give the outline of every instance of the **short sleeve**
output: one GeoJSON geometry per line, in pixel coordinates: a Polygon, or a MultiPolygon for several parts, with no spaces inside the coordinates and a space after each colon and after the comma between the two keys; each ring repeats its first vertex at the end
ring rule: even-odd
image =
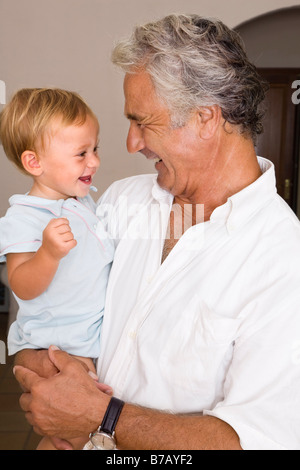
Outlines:
{"type": "Polygon", "coordinates": [[[247,332],[236,339],[233,358],[228,371],[224,385],[224,399],[211,410],[205,410],[204,414],[214,416],[230,424],[235,430],[239,436],[241,445],[244,450],[300,450],[300,444],[300,345],[299,338],[300,324],[298,287],[294,281],[289,278],[290,289],[281,282],[277,287],[278,291],[282,293],[282,300],[273,307],[269,296],[269,302],[258,299],[257,306],[261,303],[261,319],[257,317],[256,325],[247,325],[247,332]],[[269,313],[263,315],[263,311],[269,313]]]}
{"type": "Polygon", "coordinates": [[[0,262],[5,262],[6,259],[5,254],[11,253],[36,252],[41,245],[42,241],[42,231],[40,226],[37,221],[33,221],[28,217],[26,217],[26,213],[22,214],[13,214],[9,209],[7,213],[8,214],[0,219],[0,262]]]}

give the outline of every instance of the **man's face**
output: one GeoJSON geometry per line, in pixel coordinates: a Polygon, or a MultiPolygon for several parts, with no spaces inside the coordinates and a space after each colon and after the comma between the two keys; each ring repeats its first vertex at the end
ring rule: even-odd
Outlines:
{"type": "Polygon", "coordinates": [[[130,153],[140,152],[148,159],[152,159],[158,174],[158,184],[175,196],[181,197],[189,201],[196,189],[199,183],[197,176],[201,170],[201,160],[199,156],[199,137],[197,113],[194,113],[183,127],[172,129],[168,109],[157,96],[151,80],[148,74],[144,72],[133,74],[126,74],[124,82],[125,106],[125,115],[131,121],[127,139],[127,148],[130,153]]]}

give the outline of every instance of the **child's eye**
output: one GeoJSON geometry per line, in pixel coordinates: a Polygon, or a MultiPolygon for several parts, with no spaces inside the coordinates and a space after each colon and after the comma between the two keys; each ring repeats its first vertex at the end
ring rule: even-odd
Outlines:
{"type": "Polygon", "coordinates": [[[94,153],[98,153],[97,152],[99,148],[99,146],[96,146],[94,149],[94,153]]]}
{"type": "Polygon", "coordinates": [[[86,151],[83,152],[78,155],[81,157],[85,157],[86,153],[86,151]]]}

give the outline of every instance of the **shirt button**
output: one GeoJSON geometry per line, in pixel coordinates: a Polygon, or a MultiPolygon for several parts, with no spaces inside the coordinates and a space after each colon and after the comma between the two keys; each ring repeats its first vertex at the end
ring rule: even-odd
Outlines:
{"type": "Polygon", "coordinates": [[[136,338],[136,331],[133,330],[128,333],[129,338],[134,339],[136,338]]]}

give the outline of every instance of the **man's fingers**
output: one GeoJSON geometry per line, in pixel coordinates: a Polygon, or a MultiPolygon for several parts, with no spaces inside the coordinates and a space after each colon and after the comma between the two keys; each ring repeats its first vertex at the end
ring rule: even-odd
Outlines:
{"type": "Polygon", "coordinates": [[[60,371],[66,367],[71,365],[79,365],[79,361],[73,358],[67,353],[66,352],[61,350],[54,345],[51,345],[48,350],[49,358],[56,368],[60,371]]]}
{"type": "Polygon", "coordinates": [[[16,365],[13,370],[15,376],[17,381],[18,381],[23,390],[26,392],[30,391],[34,383],[42,379],[36,374],[36,373],[22,366],[16,365]]]}

